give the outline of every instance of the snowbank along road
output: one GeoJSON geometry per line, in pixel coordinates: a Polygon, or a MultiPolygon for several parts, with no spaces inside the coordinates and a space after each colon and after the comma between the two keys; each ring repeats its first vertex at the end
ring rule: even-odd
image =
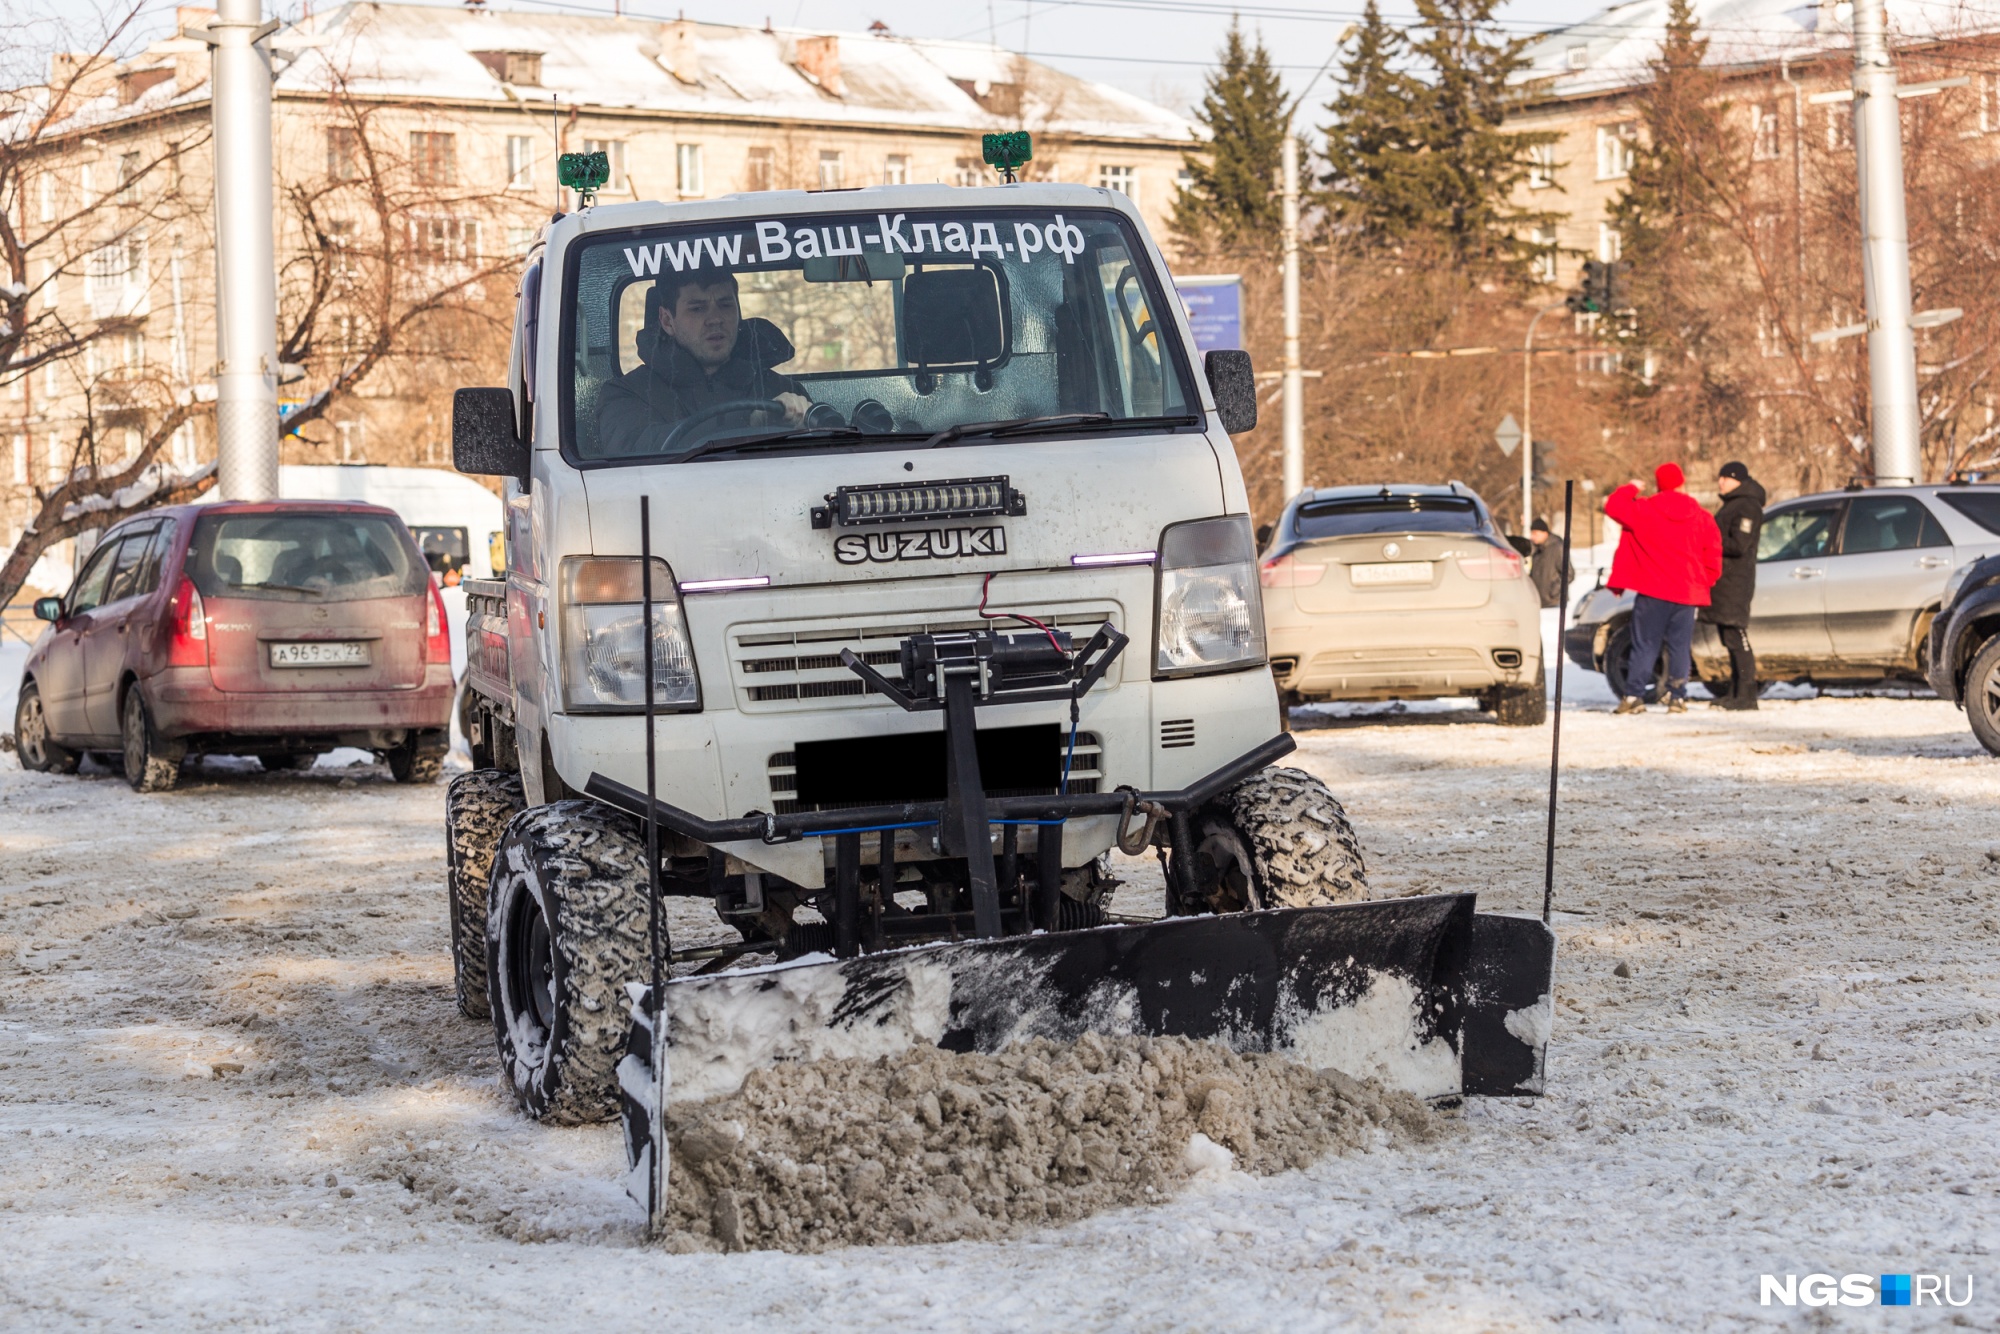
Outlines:
{"type": "MultiPolygon", "coordinates": [[[[488,1031],[453,1014],[444,907],[440,788],[411,792],[369,765],[276,775],[212,764],[173,795],[138,797],[115,778],[29,776],[0,761],[0,1324],[15,1326],[541,1327],[670,1318],[677,1329],[806,1328],[1653,1328],[1793,1326],[1812,1312],[1758,1304],[1760,1274],[1942,1273],[1968,1307],[1819,1311],[1828,1326],[2000,1325],[2000,1021],[2000,773],[1947,705],[1914,699],[1780,701],[1751,716],[1569,714],[1558,898],[1559,984],[1548,1098],[1472,1105],[1427,1140],[1402,1140],[1271,1176],[1207,1172],[1178,1197],[1008,1239],[816,1254],[674,1255],[640,1244],[637,1211],[620,1194],[617,1128],[549,1129],[524,1124],[495,1080],[488,1031]]],[[[1487,909],[1538,908],[1547,736],[1448,711],[1327,720],[1303,733],[1299,762],[1328,779],[1358,824],[1378,891],[1477,889],[1487,909]]],[[[1129,860],[1123,910],[1158,902],[1158,870],[1129,860]]],[[[698,904],[680,938],[712,930],[698,904]]]]}

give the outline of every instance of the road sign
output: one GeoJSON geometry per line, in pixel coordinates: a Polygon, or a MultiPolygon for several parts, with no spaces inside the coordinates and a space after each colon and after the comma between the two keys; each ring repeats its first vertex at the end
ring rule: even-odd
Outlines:
{"type": "Polygon", "coordinates": [[[1506,416],[1496,429],[1494,437],[1503,454],[1510,457],[1523,439],[1522,429],[1511,413],[1506,416]]]}
{"type": "Polygon", "coordinates": [[[1237,349],[1242,347],[1240,277],[1236,275],[1176,276],[1175,285],[1186,312],[1198,351],[1203,353],[1215,349],[1237,349]]]}

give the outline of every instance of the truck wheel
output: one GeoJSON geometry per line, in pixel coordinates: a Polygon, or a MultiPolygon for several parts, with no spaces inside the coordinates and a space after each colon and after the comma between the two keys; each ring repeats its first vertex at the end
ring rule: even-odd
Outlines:
{"type": "Polygon", "coordinates": [[[1505,726],[1537,727],[1546,723],[1548,715],[1545,669],[1540,667],[1532,685],[1525,687],[1503,687],[1494,692],[1491,710],[1498,724],[1505,726]]]}
{"type": "Polygon", "coordinates": [[[402,743],[385,754],[394,781],[406,784],[426,784],[436,782],[442,773],[445,745],[439,744],[439,733],[412,729],[402,743]]]}
{"type": "Polygon", "coordinates": [[[1667,673],[1666,654],[1663,650],[1652,681],[1642,685],[1638,691],[1628,691],[1626,668],[1631,648],[1631,631],[1629,621],[1612,634],[1607,642],[1604,674],[1612,693],[1622,699],[1630,693],[1642,693],[1646,703],[1656,703],[1665,698],[1667,673]]]}
{"type": "Polygon", "coordinates": [[[645,978],[648,967],[648,909],[643,844],[636,822],[591,800],[566,800],[525,810],[509,822],[496,853],[490,883],[486,931],[489,1005],[503,1070],[523,1110],[536,1120],[569,1125],[608,1118],[617,1112],[616,1066],[626,1049],[631,1020],[623,984],[645,978]]]}
{"type": "Polygon", "coordinates": [[[1195,815],[1193,867],[1198,903],[1180,906],[1180,912],[1226,912],[1323,905],[1365,899],[1368,895],[1363,858],[1358,840],[1340,803],[1318,778],[1294,768],[1271,768],[1249,778],[1195,815]]]}
{"type": "Polygon", "coordinates": [[[137,683],[128,688],[122,710],[123,770],[129,785],[137,792],[146,793],[170,790],[178,783],[180,761],[186,748],[161,739],[153,727],[137,683]]]}
{"type": "Polygon", "coordinates": [[[29,680],[21,686],[18,697],[15,724],[16,750],[23,768],[33,772],[75,773],[80,764],[81,754],[57,743],[50,736],[45,712],[35,683],[29,680]]]}
{"type": "Polygon", "coordinates": [[[1973,734],[1990,753],[2000,756],[2000,635],[1988,640],[1975,655],[1967,672],[1964,694],[1965,707],[1973,734]]]}
{"type": "Polygon", "coordinates": [[[486,768],[455,777],[447,788],[445,815],[447,838],[447,890],[457,1008],[469,1019],[489,1018],[486,928],[488,886],[495,853],[508,822],[525,806],[519,775],[486,768]]]}

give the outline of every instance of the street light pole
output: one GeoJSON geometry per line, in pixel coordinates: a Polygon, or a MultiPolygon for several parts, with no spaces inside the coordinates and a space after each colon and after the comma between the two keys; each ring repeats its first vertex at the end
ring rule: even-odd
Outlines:
{"type": "Polygon", "coordinates": [[[1532,390],[1533,344],[1537,327],[1544,315],[1568,309],[1567,303],[1556,303],[1538,311],[1531,320],[1524,343],[1523,369],[1522,460],[1521,497],[1522,501],[1521,534],[1526,537],[1533,519],[1533,476],[1534,438],[1532,430],[1532,390]]]}
{"type": "Polygon", "coordinates": [[[272,75],[268,50],[258,45],[272,26],[262,19],[261,0],[218,0],[216,17],[208,26],[213,52],[212,78],[218,335],[217,404],[218,490],[227,499],[268,500],[278,495],[278,453],[276,311],[273,222],[272,75]]]}
{"type": "Polygon", "coordinates": [[[1870,383],[1873,472],[1877,483],[1914,485],[1922,474],[1909,255],[1897,77],[1887,44],[1884,0],[1856,0],[1853,6],[1855,147],[1860,190],[1870,383]]]}

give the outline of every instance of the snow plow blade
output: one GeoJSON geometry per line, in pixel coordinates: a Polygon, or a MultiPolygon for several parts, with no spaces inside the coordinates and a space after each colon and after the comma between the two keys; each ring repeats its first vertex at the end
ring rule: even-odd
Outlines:
{"type": "Polygon", "coordinates": [[[648,986],[632,984],[635,1027],[619,1076],[628,1163],[627,1190],[658,1226],[666,1215],[665,1108],[735,1093],[751,1071],[797,1060],[891,1055],[922,1043],[953,1051],[992,1052],[1029,1037],[1071,1042],[1085,1034],[1175,1036],[1222,1041],[1240,1052],[1282,1052],[1315,1068],[1333,1067],[1432,1099],[1541,1093],[1552,1005],[1553,934],[1539,920],[1475,913],[1475,895],[1463,894],[1163,920],[1153,923],[930,945],[839,960],[818,958],[668,981],[657,1026],[648,986]]]}

